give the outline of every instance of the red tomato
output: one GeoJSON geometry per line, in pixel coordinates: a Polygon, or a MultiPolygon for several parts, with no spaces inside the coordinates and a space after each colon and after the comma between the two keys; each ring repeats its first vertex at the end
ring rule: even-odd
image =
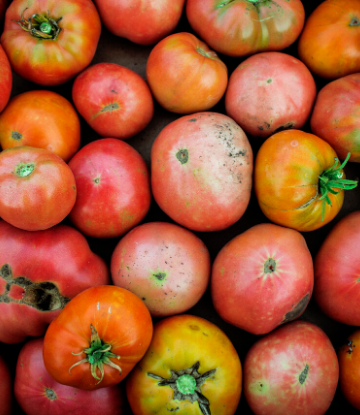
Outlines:
{"type": "Polygon", "coordinates": [[[108,285],[106,286],[89,288],[70,301],[60,314],[50,325],[45,335],[44,341],[43,352],[45,366],[50,375],[59,383],[85,390],[93,390],[115,385],[124,379],[146,352],[152,338],[153,328],[151,317],[149,311],[140,299],[128,290],[108,285]]]}
{"type": "Polygon", "coordinates": [[[160,208],[175,221],[181,225],[196,231],[213,231],[225,229],[235,223],[244,213],[249,203],[252,183],[252,165],[253,155],[251,147],[244,132],[231,118],[219,113],[205,112],[181,117],[164,128],[154,141],[151,151],[151,182],[153,195],[160,208]]]}
{"type": "Polygon", "coordinates": [[[132,147],[123,141],[109,138],[94,141],[81,149],[70,161],[69,165],[74,174],[78,191],[76,202],[70,214],[70,219],[85,235],[101,238],[116,237],[123,234],[141,222],[150,208],[151,196],[148,169],[141,155],[132,147]]]}
{"type": "Polygon", "coordinates": [[[186,114],[210,109],[219,102],[225,92],[228,81],[228,71],[226,66],[214,52],[203,42],[190,33],[176,33],[165,38],[156,45],[151,52],[147,61],[146,70],[147,81],[155,98],[166,110],[182,114],[186,114]]]}
{"type": "Polygon", "coordinates": [[[12,407],[12,381],[9,368],[2,357],[0,355],[0,415],[10,415],[12,407]]]}
{"type": "Polygon", "coordinates": [[[233,415],[238,405],[241,393],[242,381],[241,363],[237,353],[229,338],[215,324],[196,316],[186,315],[165,318],[156,324],[153,339],[148,350],[143,358],[134,369],[127,380],[126,387],[127,396],[134,415],[151,415],[155,413],[163,415],[173,413],[180,415],[195,415],[210,414],[233,415]]]}
{"type": "Polygon", "coordinates": [[[185,0],[120,0],[94,0],[100,14],[102,21],[109,31],[115,35],[126,38],[135,43],[142,45],[146,45],[155,44],[174,30],[178,23],[182,14],[185,0]]]}
{"type": "Polygon", "coordinates": [[[44,148],[56,154],[67,162],[76,152],[80,146],[80,120],[72,104],[66,99],[60,95],[54,92],[43,90],[36,91],[29,91],[12,98],[6,108],[0,116],[0,144],[3,149],[15,147],[26,146],[44,148]]]}
{"type": "Polygon", "coordinates": [[[299,129],[304,125],[310,115],[316,96],[316,84],[310,72],[302,62],[288,54],[277,52],[264,52],[252,56],[241,63],[231,75],[225,97],[225,106],[227,114],[236,121],[245,132],[256,137],[267,137],[279,131],[292,128],[299,129]]]}
{"type": "Polygon", "coordinates": [[[4,50],[0,44],[0,112],[2,112],[6,106],[9,100],[11,94],[12,86],[12,74],[10,64],[4,50]]]}
{"type": "Polygon", "coordinates": [[[90,250],[87,240],[82,234],[69,226],[59,225],[43,231],[29,232],[17,229],[4,221],[0,221],[0,342],[9,343],[17,343],[22,341],[28,336],[34,337],[43,335],[47,326],[60,312],[67,303],[80,292],[92,286],[110,284],[108,269],[104,261],[90,250]]]}
{"type": "Polygon", "coordinates": [[[88,66],[93,58],[96,50],[101,30],[101,21],[95,6],[91,0],[14,0],[7,9],[4,30],[0,40],[10,61],[13,70],[21,76],[33,82],[43,85],[56,85],[61,84],[69,80],[88,66]]]}
{"type": "Polygon", "coordinates": [[[104,137],[111,137],[121,139],[126,139],[131,137],[138,133],[146,127],[152,119],[154,112],[153,99],[149,88],[144,80],[135,72],[123,66],[110,63],[100,63],[90,67],[79,75],[75,80],[72,91],[72,95],[74,103],[77,109],[91,127],[100,135],[104,137]]]}
{"type": "Polygon", "coordinates": [[[210,256],[206,245],[193,233],[174,224],[162,222],[154,222],[141,225],[133,229],[123,237],[117,245],[112,255],[111,262],[111,274],[114,284],[129,290],[141,298],[153,316],[167,316],[184,312],[188,310],[198,302],[207,288],[210,276],[210,256]]]}
{"type": "Polygon", "coordinates": [[[255,415],[282,415],[286,414],[297,415],[323,415],[329,407],[335,394],[339,376],[339,367],[336,353],[328,337],[320,328],[310,323],[299,321],[295,321],[281,327],[257,341],[249,350],[244,361],[244,394],[251,409],[255,415]]]}
{"type": "Polygon", "coordinates": [[[114,386],[93,391],[86,391],[59,384],[48,373],[44,365],[43,356],[43,338],[27,341],[20,351],[17,362],[14,389],[16,399],[23,411],[28,415],[61,415],[66,414],[89,415],[118,415],[125,414],[124,409],[125,398],[123,390],[118,386],[114,386]]]}
{"type": "Polygon", "coordinates": [[[188,0],[186,6],[186,15],[191,26],[200,37],[212,48],[218,52],[231,56],[244,56],[263,51],[281,50],[291,45],[299,36],[304,25],[305,15],[304,8],[300,0],[257,1],[253,0],[188,0]]]}
{"type": "Polygon", "coordinates": [[[297,318],[303,313],[308,304],[312,294],[314,283],[313,261],[305,240],[299,232],[271,224],[259,224],[238,235],[224,246],[217,255],[212,268],[211,287],[212,299],[216,310],[225,321],[253,334],[267,334],[281,324],[297,318]]]}

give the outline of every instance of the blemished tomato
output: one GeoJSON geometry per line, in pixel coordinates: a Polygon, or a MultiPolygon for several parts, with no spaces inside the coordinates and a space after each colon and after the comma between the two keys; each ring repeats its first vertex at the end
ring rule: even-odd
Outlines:
{"type": "Polygon", "coordinates": [[[0,144],[3,149],[15,147],[26,146],[44,148],[56,154],[67,162],[78,150],[80,146],[80,120],[72,104],[64,97],[54,92],[45,90],[32,90],[13,97],[8,104],[6,108],[0,115],[0,144]]]}
{"type": "Polygon", "coordinates": [[[18,74],[24,78],[41,85],[56,85],[61,84],[71,79],[89,65],[94,56],[101,33],[101,21],[95,6],[91,0],[13,0],[7,10],[4,29],[1,38],[1,42],[10,61],[12,69],[18,74]]]}
{"type": "Polygon", "coordinates": [[[186,16],[192,28],[208,45],[216,51],[231,56],[244,56],[254,54],[262,51],[281,50],[289,46],[298,38],[304,25],[305,13],[301,0],[280,0],[274,1],[252,0],[188,0],[186,6],[186,16]]]}
{"type": "Polygon", "coordinates": [[[163,415],[171,413],[176,413],[180,415],[204,415],[209,414],[234,415],[240,399],[242,383],[242,371],[241,364],[238,354],[230,340],[222,330],[212,323],[200,317],[184,314],[163,319],[155,325],[153,339],[147,352],[131,373],[126,382],[127,397],[134,415],[147,415],[154,414],[163,415]]]}
{"type": "Polygon", "coordinates": [[[210,109],[219,102],[225,92],[228,81],[228,72],[227,67],[217,55],[206,44],[190,33],[183,32],[170,35],[158,43],[152,50],[147,61],[146,70],[146,77],[154,97],[162,107],[169,111],[182,114],[187,114],[210,109]]]}
{"type": "Polygon", "coordinates": [[[12,398],[13,394],[12,389],[12,381],[10,371],[2,356],[0,356],[0,415],[10,415],[12,407],[12,398]]]}
{"type": "Polygon", "coordinates": [[[108,285],[86,289],[70,301],[55,320],[50,325],[45,335],[43,353],[45,366],[50,375],[59,383],[85,390],[93,390],[115,385],[124,379],[143,356],[148,348],[153,334],[153,326],[151,316],[146,306],[136,295],[125,289],[118,287],[108,285]]]}
{"type": "Polygon", "coordinates": [[[153,316],[161,317],[181,313],[188,310],[198,302],[206,290],[210,277],[210,256],[207,248],[203,241],[190,231],[174,224],[162,222],[150,222],[134,228],[119,241],[112,255],[111,262],[111,276],[114,284],[129,290],[141,298],[153,316]]]}
{"type": "Polygon", "coordinates": [[[28,341],[22,348],[18,356],[14,386],[14,391],[17,402],[26,415],[61,415],[65,414],[90,415],[120,415],[124,414],[125,392],[121,385],[117,385],[92,391],[86,391],[60,384],[53,379],[46,370],[43,360],[43,338],[39,338],[28,341]]]}
{"type": "Polygon", "coordinates": [[[346,180],[343,168],[347,160],[341,164],[334,150],[327,142],[316,136],[299,130],[287,130],[273,135],[264,142],[257,153],[254,172],[254,187],[258,202],[263,213],[274,223],[301,231],[311,231],[319,228],[330,222],[341,209],[344,198],[344,189],[350,189],[355,187],[358,182],[346,180]]]}
{"type": "Polygon", "coordinates": [[[76,197],[76,185],[74,176],[68,165],[57,155],[45,149],[25,146],[7,149],[0,153],[0,217],[18,228],[29,231],[42,230],[47,229],[59,223],[69,214],[75,203],[76,197]]]}
{"type": "Polygon", "coordinates": [[[3,48],[0,43],[0,113],[3,111],[9,101],[12,89],[12,74],[10,64],[5,52],[3,48]]]}
{"type": "Polygon", "coordinates": [[[328,0],[322,2],[307,19],[305,25],[298,42],[298,53],[300,58],[313,73],[321,77],[328,79],[336,79],[352,73],[360,72],[360,2],[357,0],[328,0]]]}
{"type": "Polygon", "coordinates": [[[104,260],[92,252],[85,237],[78,231],[66,225],[59,225],[43,231],[28,232],[14,227],[1,219],[0,224],[0,342],[12,344],[21,342],[28,336],[36,337],[44,334],[48,325],[68,302],[79,293],[93,286],[110,284],[109,272],[104,260]]]}

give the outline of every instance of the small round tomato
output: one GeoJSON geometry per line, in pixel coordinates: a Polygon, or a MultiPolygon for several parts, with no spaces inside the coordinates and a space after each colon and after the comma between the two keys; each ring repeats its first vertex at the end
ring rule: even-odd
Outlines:
{"type": "Polygon", "coordinates": [[[196,415],[209,414],[234,415],[240,399],[242,383],[242,372],[240,360],[234,347],[225,333],[212,323],[199,317],[190,315],[181,315],[163,319],[155,325],[153,339],[148,350],[143,358],[134,369],[128,378],[126,384],[127,397],[134,415],[150,415],[156,413],[160,415],[175,413],[179,415],[192,414],[196,415]]]}
{"type": "Polygon", "coordinates": [[[72,104],[66,99],[60,95],[54,92],[45,90],[33,90],[21,94],[11,99],[6,108],[0,116],[0,144],[3,149],[15,147],[26,146],[44,148],[56,154],[67,162],[76,152],[80,146],[80,120],[72,104]]]}
{"type": "Polygon", "coordinates": [[[9,369],[3,358],[0,355],[0,415],[10,415],[12,406],[12,381],[9,369]]]}
{"type": "Polygon", "coordinates": [[[149,346],[152,337],[153,327],[150,313],[142,301],[136,295],[125,289],[118,287],[108,285],[86,289],[70,301],[55,320],[50,325],[45,335],[43,353],[45,366],[50,375],[59,383],[85,390],[93,390],[115,385],[124,379],[143,356],[149,346]]]}
{"type": "Polygon", "coordinates": [[[12,74],[10,64],[4,50],[0,43],[0,114],[4,110],[9,100],[11,94],[12,88],[12,74]]]}

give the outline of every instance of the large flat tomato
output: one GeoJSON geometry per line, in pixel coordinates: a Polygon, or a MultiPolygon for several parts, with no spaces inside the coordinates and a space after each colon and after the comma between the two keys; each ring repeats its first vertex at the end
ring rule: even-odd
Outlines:
{"type": "Polygon", "coordinates": [[[0,415],[10,415],[12,407],[12,381],[9,369],[3,358],[0,355],[0,415]]]}
{"type": "Polygon", "coordinates": [[[91,0],[14,0],[10,5],[6,14],[4,30],[0,40],[10,61],[13,70],[23,77],[41,85],[58,85],[69,80],[89,65],[95,53],[100,35],[101,29],[101,21],[95,6],[91,0]]]}
{"type": "Polygon", "coordinates": [[[66,225],[59,225],[43,231],[30,232],[21,230],[12,226],[4,221],[0,221],[0,342],[9,343],[17,343],[22,341],[28,336],[40,336],[44,334],[47,326],[60,312],[67,303],[80,292],[92,286],[110,284],[108,269],[104,261],[90,250],[87,240],[80,232],[66,225]]]}
{"type": "Polygon", "coordinates": [[[86,289],[69,302],[59,315],[50,325],[45,335],[43,351],[45,367],[52,377],[59,383],[85,390],[93,390],[115,385],[124,379],[143,356],[149,346],[153,332],[153,326],[150,314],[143,302],[136,295],[125,289],[118,287],[108,285],[86,289]]]}
{"type": "Polygon", "coordinates": [[[317,229],[330,222],[341,209],[344,198],[344,189],[354,188],[358,182],[346,180],[343,168],[347,160],[341,165],[333,148],[326,142],[317,136],[298,130],[290,130],[277,133],[267,139],[260,148],[256,158],[254,176],[254,183],[255,191],[261,210],[269,219],[277,224],[295,229],[299,231],[309,231],[317,229]]]}
{"type": "Polygon", "coordinates": [[[241,393],[242,381],[242,372],[241,365],[237,352],[228,337],[214,324],[197,316],[187,315],[181,315],[163,319],[155,325],[154,336],[149,348],[144,357],[134,369],[127,380],[126,386],[127,396],[134,415],[149,415],[153,414],[164,415],[175,413],[179,415],[233,415],[238,405],[241,393]]]}
{"type": "Polygon", "coordinates": [[[2,112],[9,100],[11,94],[12,86],[12,74],[10,64],[8,59],[2,46],[0,44],[0,112],[2,112]]]}

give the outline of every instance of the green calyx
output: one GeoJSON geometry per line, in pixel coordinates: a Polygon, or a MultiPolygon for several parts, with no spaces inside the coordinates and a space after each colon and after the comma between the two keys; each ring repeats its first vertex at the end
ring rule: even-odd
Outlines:
{"type": "Polygon", "coordinates": [[[183,374],[185,375],[181,375],[176,381],[176,384],[178,389],[180,393],[185,394],[192,394],[194,393],[197,386],[196,381],[193,376],[187,374],[183,374]]]}
{"type": "Polygon", "coordinates": [[[62,18],[54,19],[50,16],[49,12],[45,15],[38,14],[36,13],[32,15],[27,19],[24,18],[23,15],[26,9],[21,13],[20,20],[15,22],[20,25],[22,29],[30,33],[34,37],[41,39],[55,40],[58,36],[62,29],[59,24],[62,18]]]}
{"type": "Polygon", "coordinates": [[[357,186],[358,182],[353,180],[342,179],[343,175],[343,171],[342,170],[348,161],[350,157],[350,153],[348,153],[347,157],[340,166],[336,167],[339,163],[339,159],[335,158],[334,165],[330,168],[321,173],[319,177],[319,189],[322,196],[318,200],[323,200],[323,204],[322,221],[324,220],[325,214],[325,203],[331,206],[331,201],[329,197],[329,193],[336,195],[343,190],[349,190],[353,189],[357,186]]]}
{"type": "Polygon", "coordinates": [[[122,372],[122,369],[111,361],[110,358],[120,359],[120,356],[115,354],[110,351],[112,346],[103,342],[100,338],[94,326],[92,324],[90,325],[91,331],[91,336],[90,347],[82,350],[80,353],[76,353],[72,352],[73,355],[79,355],[83,353],[87,355],[85,358],[71,366],[68,371],[71,375],[71,371],[74,367],[84,363],[90,363],[91,367],[91,373],[94,378],[98,380],[97,385],[101,382],[104,376],[104,364],[111,366],[119,371],[119,376],[122,372]],[[101,375],[100,377],[96,374],[98,369],[99,369],[101,375]]]}
{"type": "Polygon", "coordinates": [[[35,165],[34,163],[30,163],[24,164],[25,163],[21,163],[16,167],[15,172],[15,174],[20,177],[26,177],[30,175],[33,171],[35,169],[35,165]]]}

